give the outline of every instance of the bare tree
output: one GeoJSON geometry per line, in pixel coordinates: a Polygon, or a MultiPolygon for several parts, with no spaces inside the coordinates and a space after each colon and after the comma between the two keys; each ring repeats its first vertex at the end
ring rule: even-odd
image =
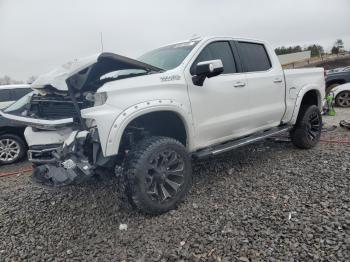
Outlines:
{"type": "Polygon", "coordinates": [[[4,85],[17,84],[22,84],[23,82],[24,81],[20,81],[12,79],[10,76],[6,75],[2,77],[0,77],[0,85],[4,85]]]}

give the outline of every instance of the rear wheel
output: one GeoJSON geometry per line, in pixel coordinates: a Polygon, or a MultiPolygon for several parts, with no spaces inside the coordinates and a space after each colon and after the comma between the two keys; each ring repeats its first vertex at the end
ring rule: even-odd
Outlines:
{"type": "Polygon", "coordinates": [[[10,134],[0,135],[0,164],[11,164],[16,162],[22,159],[25,153],[25,144],[22,138],[16,135],[10,134]]]}
{"type": "Polygon", "coordinates": [[[317,106],[313,105],[308,107],[302,107],[300,110],[300,114],[298,117],[297,122],[294,127],[290,133],[293,144],[299,148],[304,149],[309,149],[315,146],[319,141],[321,135],[322,123],[322,118],[319,110],[317,106]]]}
{"type": "Polygon", "coordinates": [[[181,143],[174,139],[166,137],[151,137],[139,142],[130,153],[126,160],[123,177],[124,176],[126,185],[125,189],[127,196],[132,205],[144,213],[155,214],[160,214],[175,208],[184,198],[191,188],[192,182],[192,174],[190,157],[185,148],[181,143]]]}
{"type": "Polygon", "coordinates": [[[335,101],[337,106],[342,107],[350,107],[350,91],[343,91],[341,92],[336,96],[335,101]]]}

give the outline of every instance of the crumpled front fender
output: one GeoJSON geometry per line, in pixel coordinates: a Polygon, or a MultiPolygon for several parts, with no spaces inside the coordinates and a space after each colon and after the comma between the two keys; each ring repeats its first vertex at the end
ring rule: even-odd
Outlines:
{"type": "Polygon", "coordinates": [[[188,108],[183,104],[182,104],[170,99],[160,99],[151,101],[143,102],[130,107],[122,112],[115,120],[109,133],[104,156],[110,156],[118,154],[120,143],[125,129],[131,121],[143,115],[154,112],[161,111],[171,111],[177,114],[183,122],[185,126],[187,135],[187,147],[190,151],[193,147],[192,142],[192,138],[194,133],[192,121],[190,108],[188,108]]]}

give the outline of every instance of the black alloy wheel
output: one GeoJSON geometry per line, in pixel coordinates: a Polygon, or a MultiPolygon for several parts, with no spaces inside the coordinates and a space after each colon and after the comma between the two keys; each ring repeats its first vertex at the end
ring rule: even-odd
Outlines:
{"type": "Polygon", "coordinates": [[[183,144],[173,138],[165,137],[149,137],[138,143],[134,147],[129,153],[125,161],[123,173],[123,178],[125,186],[124,190],[128,199],[132,205],[142,212],[150,214],[160,214],[175,208],[185,197],[189,191],[192,185],[192,172],[190,156],[183,144]]]}

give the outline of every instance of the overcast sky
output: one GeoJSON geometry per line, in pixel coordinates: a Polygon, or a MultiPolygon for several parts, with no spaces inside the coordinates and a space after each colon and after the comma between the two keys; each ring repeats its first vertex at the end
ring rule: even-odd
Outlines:
{"type": "Polygon", "coordinates": [[[27,80],[29,76],[42,74],[67,61],[80,57],[99,52],[101,48],[100,39],[100,31],[103,35],[104,51],[110,51],[135,58],[148,50],[165,44],[187,39],[194,35],[222,35],[251,37],[267,40],[274,46],[319,43],[329,50],[337,38],[342,38],[346,48],[350,50],[350,0],[146,0],[109,0],[0,0],[0,76],[7,75],[18,80],[27,80]]]}

